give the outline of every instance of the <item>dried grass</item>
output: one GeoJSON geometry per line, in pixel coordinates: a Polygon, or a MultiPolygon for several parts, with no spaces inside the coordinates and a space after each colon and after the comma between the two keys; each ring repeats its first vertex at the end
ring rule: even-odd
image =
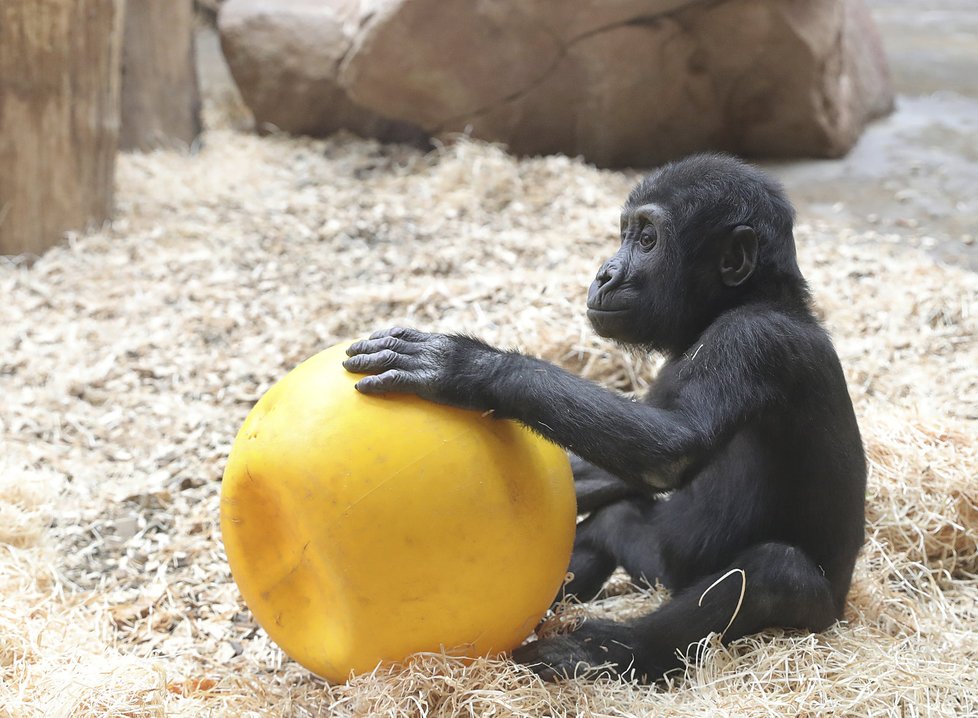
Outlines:
{"type": "MultiPolygon", "coordinates": [[[[899,246],[895,238],[802,224],[797,231],[802,262],[844,359],[870,459],[869,540],[860,561],[845,622],[818,636],[773,632],[725,646],[705,640],[693,665],[663,688],[605,680],[546,685],[510,662],[486,659],[469,665],[432,655],[330,687],[287,660],[254,623],[230,579],[218,536],[218,480],[231,439],[254,399],[290,366],[326,345],[394,322],[473,332],[502,345],[521,348],[626,391],[644,387],[652,364],[595,339],[582,316],[580,305],[596,264],[614,245],[618,206],[634,177],[596,170],[565,158],[515,160],[496,148],[465,141],[430,154],[341,137],[322,142],[211,131],[195,158],[165,153],[122,157],[118,176],[120,209],[114,225],[56,248],[31,266],[13,261],[0,266],[0,564],[0,716],[626,716],[747,715],[966,716],[978,714],[978,490],[975,433],[978,408],[978,278],[899,246]]],[[[569,611],[623,616],[646,610],[664,594],[638,590],[618,576],[598,604],[569,611]]]]}

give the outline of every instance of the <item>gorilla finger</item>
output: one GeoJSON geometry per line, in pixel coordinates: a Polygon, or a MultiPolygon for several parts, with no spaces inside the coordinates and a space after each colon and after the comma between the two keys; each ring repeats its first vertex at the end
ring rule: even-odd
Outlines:
{"type": "Polygon", "coordinates": [[[379,353],[384,350],[389,350],[401,354],[414,354],[417,350],[416,345],[407,342],[401,339],[388,335],[381,338],[361,340],[356,342],[346,349],[347,356],[351,356],[363,354],[374,354],[379,353]]]}
{"type": "Polygon", "coordinates": [[[559,672],[553,667],[544,663],[537,663],[520,661],[544,681],[552,683],[567,677],[564,674],[559,672]]]}
{"type": "Polygon", "coordinates": [[[385,349],[372,353],[356,354],[343,361],[342,365],[348,371],[356,373],[379,373],[387,370],[401,367],[405,356],[389,349],[385,349]]]}
{"type": "Polygon", "coordinates": [[[544,672],[552,672],[552,669],[544,662],[539,649],[539,645],[542,639],[539,639],[530,643],[522,645],[514,649],[511,653],[511,658],[515,662],[526,666],[546,680],[553,680],[550,677],[544,676],[544,672]]]}
{"type": "Polygon", "coordinates": [[[369,339],[378,339],[389,336],[399,338],[411,342],[421,341],[427,338],[428,334],[415,329],[396,326],[375,332],[370,335],[369,339]]]}
{"type": "Polygon", "coordinates": [[[415,382],[411,381],[410,374],[399,370],[390,370],[379,374],[368,376],[357,382],[355,386],[358,391],[365,394],[410,393],[415,382]]]}
{"type": "Polygon", "coordinates": [[[541,639],[519,647],[512,652],[512,657],[514,661],[525,665],[544,680],[550,682],[574,675],[577,661],[572,665],[567,665],[567,659],[570,658],[569,651],[562,651],[559,647],[554,645],[560,639],[541,639]]]}

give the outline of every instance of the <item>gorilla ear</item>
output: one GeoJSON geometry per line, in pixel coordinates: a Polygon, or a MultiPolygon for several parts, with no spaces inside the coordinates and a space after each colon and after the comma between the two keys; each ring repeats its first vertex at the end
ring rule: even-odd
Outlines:
{"type": "Polygon", "coordinates": [[[743,224],[734,228],[724,239],[724,247],[720,262],[720,272],[723,283],[727,286],[733,287],[738,286],[747,280],[753,272],[756,266],[758,250],[758,241],[755,231],[750,227],[743,224]]]}

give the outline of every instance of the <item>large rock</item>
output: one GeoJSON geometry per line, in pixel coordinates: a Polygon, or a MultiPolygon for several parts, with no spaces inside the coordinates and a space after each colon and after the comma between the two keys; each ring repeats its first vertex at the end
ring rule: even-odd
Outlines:
{"type": "Polygon", "coordinates": [[[352,101],[337,80],[339,64],[349,50],[361,20],[361,2],[357,0],[228,0],[220,6],[218,22],[223,52],[244,101],[253,112],[258,130],[264,131],[275,128],[291,133],[324,136],[341,129],[350,129],[366,136],[397,140],[410,140],[425,133],[403,122],[393,121],[352,101]]]}
{"type": "MultiPolygon", "coordinates": [[[[467,132],[479,138],[506,143],[515,153],[577,153],[602,166],[647,165],[700,149],[723,149],[750,156],[836,156],[846,153],[869,120],[890,110],[893,99],[882,47],[862,0],[727,0],[707,3],[688,0],[480,0],[465,3],[434,0],[324,0],[265,3],[266,26],[275,11],[284,25],[288,6],[314,5],[320,17],[329,9],[343,19],[342,32],[329,34],[304,21],[303,32],[316,35],[318,42],[292,42],[276,61],[305,71],[317,66],[321,86],[358,108],[415,125],[434,135],[467,132]]],[[[301,108],[313,105],[309,83],[277,87],[276,104],[301,108]]],[[[240,47],[267,45],[256,31],[251,39],[242,32],[240,47]]],[[[260,5],[255,0],[229,0],[224,16],[233,6],[260,5]]],[[[347,126],[367,134],[375,133],[341,116],[347,126]]]]}

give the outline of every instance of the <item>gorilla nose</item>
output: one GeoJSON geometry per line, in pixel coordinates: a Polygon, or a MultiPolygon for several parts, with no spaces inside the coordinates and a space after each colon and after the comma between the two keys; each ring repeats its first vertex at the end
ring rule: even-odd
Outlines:
{"type": "Polygon", "coordinates": [[[590,308],[595,309],[602,309],[607,293],[614,289],[616,277],[620,276],[621,270],[620,263],[613,258],[602,265],[595,277],[589,289],[587,303],[590,308]]]}
{"type": "Polygon", "coordinates": [[[595,283],[599,289],[612,281],[620,271],[620,262],[613,258],[604,263],[599,270],[595,278],[595,283]]]}
{"type": "Polygon", "coordinates": [[[595,278],[595,281],[599,288],[608,283],[613,277],[614,273],[610,267],[606,264],[601,267],[595,278]]]}

